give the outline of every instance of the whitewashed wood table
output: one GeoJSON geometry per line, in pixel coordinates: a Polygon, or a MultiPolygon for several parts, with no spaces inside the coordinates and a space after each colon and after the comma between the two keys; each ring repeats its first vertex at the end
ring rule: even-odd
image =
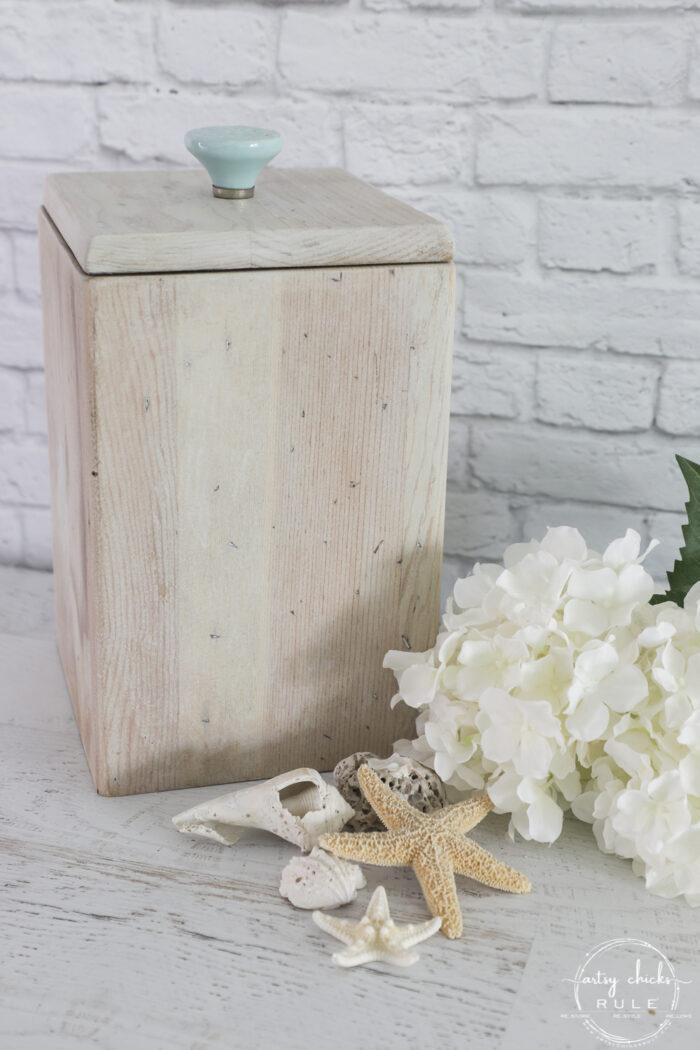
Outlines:
{"type": "MultiPolygon", "coordinates": [[[[0,643],[2,962],[0,1045],[8,1050],[64,1050],[96,1046],[118,1050],[244,1050],[406,1046],[516,1050],[577,1050],[598,1045],[578,1019],[565,1016],[573,1007],[569,978],[591,947],[614,936],[642,937],[666,953],[685,981],[678,1019],[653,1044],[676,1050],[697,1048],[700,1008],[693,1010],[700,981],[700,913],[679,902],[650,897],[625,861],[599,854],[588,827],[569,820],[561,839],[551,848],[506,839],[506,818],[491,816],[478,828],[474,838],[531,877],[535,889],[529,897],[510,897],[460,879],[460,896],[466,925],[463,939],[452,943],[439,935],[419,946],[421,961],[408,971],[376,965],[343,972],[329,960],[337,945],[277,894],[279,876],[294,847],[255,831],[229,849],[178,834],[169,820],[175,813],[218,792],[210,788],[109,799],[98,797],[92,788],[52,639],[51,576],[0,569],[0,643]]],[[[397,921],[421,921],[428,914],[411,871],[367,869],[368,887],[341,914],[359,918],[375,885],[385,883],[397,921]]]]}

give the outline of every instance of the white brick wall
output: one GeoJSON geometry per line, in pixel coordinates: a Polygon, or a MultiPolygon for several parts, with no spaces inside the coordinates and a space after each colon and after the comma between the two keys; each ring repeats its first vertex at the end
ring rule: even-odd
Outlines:
{"type": "Polygon", "coordinates": [[[653,272],[659,250],[660,224],[656,202],[649,200],[606,199],[590,195],[577,197],[544,195],[540,200],[539,223],[539,259],[542,265],[551,269],[580,270],[595,272],[607,270],[623,274],[642,270],[653,272]]]}
{"type": "Polygon", "coordinates": [[[623,22],[615,24],[594,20],[557,25],[553,32],[548,73],[549,100],[553,102],[592,102],[661,105],[681,104],[684,100],[684,88],[687,75],[687,29],[684,23],[667,24],[658,22],[623,22]]]}
{"type": "Polygon", "coordinates": [[[189,165],[181,140],[185,129],[203,123],[256,123],[278,127],[286,141],[281,163],[343,166],[451,224],[457,241],[458,307],[446,540],[448,572],[453,575],[474,558],[499,556],[504,545],[560,522],[577,523],[597,546],[630,524],[663,540],[651,563],[657,574],[672,561],[679,538],[684,489],[673,459],[674,450],[700,459],[700,47],[700,0],[319,0],[257,3],[232,0],[0,0],[0,561],[50,567],[50,525],[35,219],[43,178],[53,170],[189,165]]]}

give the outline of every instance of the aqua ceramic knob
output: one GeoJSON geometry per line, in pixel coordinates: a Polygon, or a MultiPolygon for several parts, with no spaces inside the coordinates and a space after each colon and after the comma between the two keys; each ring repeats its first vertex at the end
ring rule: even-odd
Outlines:
{"type": "Polygon", "coordinates": [[[213,126],[191,129],[185,136],[185,144],[190,153],[200,161],[211,177],[214,196],[229,198],[248,198],[253,196],[255,183],[263,167],[279,153],[282,147],[282,137],[273,130],[244,126],[213,126]]]}

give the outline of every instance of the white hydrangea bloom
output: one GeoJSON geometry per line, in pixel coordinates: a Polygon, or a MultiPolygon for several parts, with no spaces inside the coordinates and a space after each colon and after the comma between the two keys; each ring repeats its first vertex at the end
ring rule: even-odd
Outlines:
{"type": "Polygon", "coordinates": [[[566,720],[566,728],[574,738],[586,741],[592,741],[601,738],[610,725],[611,711],[620,714],[633,710],[648,694],[648,685],[645,675],[634,663],[622,664],[621,655],[614,643],[614,635],[605,641],[592,640],[584,644],[574,664],[574,680],[568,692],[570,714],[566,720]]]}
{"type": "Polygon", "coordinates": [[[513,696],[501,689],[491,687],[483,693],[479,701],[479,711],[475,719],[476,727],[481,733],[481,751],[486,758],[503,767],[510,765],[519,776],[537,779],[542,779],[548,775],[557,742],[561,740],[560,725],[547,701],[525,700],[513,696]]]}
{"type": "Polygon", "coordinates": [[[647,866],[644,872],[647,888],[652,892],[664,897],[674,897],[683,895],[691,906],[700,906],[700,821],[677,837],[664,850],[663,856],[659,858],[654,865],[647,866]]]}
{"type": "Polygon", "coordinates": [[[634,610],[638,604],[648,602],[654,591],[653,580],[639,563],[640,536],[633,530],[628,530],[625,537],[614,541],[610,544],[601,558],[593,555],[573,573],[567,589],[570,600],[566,604],[564,611],[564,623],[568,630],[581,632],[590,636],[599,637],[612,627],[629,624],[634,610]]]}
{"type": "Polygon", "coordinates": [[[513,838],[516,831],[525,839],[548,843],[554,841],[560,835],[563,818],[563,812],[547,789],[546,783],[528,777],[522,778],[512,770],[503,772],[489,784],[489,792],[496,812],[512,814],[508,832],[513,838]]]}
{"type": "Polygon", "coordinates": [[[395,749],[433,767],[455,797],[486,789],[497,812],[510,813],[509,834],[551,843],[559,836],[565,809],[591,824],[600,849],[629,858],[651,892],[670,897],[684,895],[690,903],[700,905],[700,582],[690,590],[683,609],[668,601],[652,607],[653,580],[644,568],[639,535],[631,529],[601,554],[589,549],[579,531],[571,528],[554,528],[542,540],[509,546],[500,565],[478,564],[470,576],[457,582],[434,647],[425,653],[389,652],[384,664],[395,672],[399,686],[393,704],[403,701],[417,711],[416,740],[398,742],[395,749]]]}
{"type": "Polygon", "coordinates": [[[615,812],[611,818],[612,829],[634,843],[637,855],[652,864],[666,846],[690,827],[691,820],[686,793],[678,770],[671,770],[637,788],[626,787],[617,798],[615,812]]]}

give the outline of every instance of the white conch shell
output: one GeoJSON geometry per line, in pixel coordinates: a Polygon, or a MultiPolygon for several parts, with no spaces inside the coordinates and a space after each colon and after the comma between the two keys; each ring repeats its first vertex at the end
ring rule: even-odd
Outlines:
{"type": "Polygon", "coordinates": [[[342,797],[336,788],[326,783],[318,772],[309,768],[299,768],[266,781],[216,798],[208,802],[200,804],[173,817],[173,822],[180,831],[213,839],[225,845],[233,845],[241,837],[236,828],[251,827],[269,831],[298,846],[305,852],[315,846],[323,833],[339,831],[353,814],[353,809],[342,797]]]}
{"type": "Polygon", "coordinates": [[[280,894],[289,900],[295,907],[309,909],[334,908],[348,903],[355,899],[358,890],[366,886],[366,879],[358,865],[338,858],[315,846],[308,856],[295,856],[287,865],[282,872],[279,890],[280,894]]]}

